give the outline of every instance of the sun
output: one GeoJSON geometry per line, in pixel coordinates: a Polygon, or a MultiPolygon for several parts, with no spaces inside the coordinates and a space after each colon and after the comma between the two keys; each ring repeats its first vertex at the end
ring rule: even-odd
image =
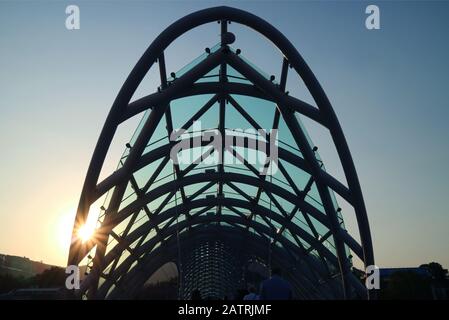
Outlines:
{"type": "Polygon", "coordinates": [[[76,207],[71,207],[68,209],[61,210],[62,212],[59,219],[58,224],[56,227],[57,231],[58,242],[60,243],[61,248],[64,252],[68,251],[71,244],[74,240],[78,240],[84,243],[88,242],[94,238],[96,232],[98,219],[99,209],[97,211],[95,207],[91,209],[87,218],[85,222],[80,225],[75,232],[75,238],[71,238],[75,219],[76,211],[76,207]]]}
{"type": "Polygon", "coordinates": [[[86,223],[78,229],[77,234],[79,238],[80,238],[82,242],[86,242],[90,240],[93,236],[95,232],[95,225],[94,225],[87,223],[86,223]]]}
{"type": "Polygon", "coordinates": [[[95,235],[98,219],[98,212],[94,208],[93,212],[89,212],[89,214],[85,222],[77,229],[76,234],[80,240],[84,243],[89,241],[92,240],[95,235]]]}
{"type": "Polygon", "coordinates": [[[66,203],[55,210],[57,213],[55,218],[49,226],[49,231],[52,235],[51,240],[55,247],[58,253],[58,257],[60,257],[61,265],[64,264],[71,246],[76,243],[84,245],[95,243],[99,225],[98,219],[102,211],[99,206],[91,206],[89,209],[89,213],[83,224],[82,222],[74,232],[74,226],[77,208],[75,201],[66,203]]]}
{"type": "Polygon", "coordinates": [[[71,237],[73,225],[74,219],[75,221],[76,207],[73,205],[68,205],[61,209],[57,219],[54,227],[56,239],[55,239],[64,255],[68,252],[71,242],[71,237]]]}

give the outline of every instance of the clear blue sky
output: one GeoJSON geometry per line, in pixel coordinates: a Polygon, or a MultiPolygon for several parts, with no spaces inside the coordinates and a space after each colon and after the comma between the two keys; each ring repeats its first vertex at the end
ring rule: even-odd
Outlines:
{"type": "MultiPolygon", "coordinates": [[[[0,252],[19,255],[62,265],[66,262],[67,247],[58,243],[66,232],[70,232],[72,219],[91,154],[108,111],[119,89],[133,66],[149,44],[169,24],[190,12],[222,3],[247,10],[269,21],[289,38],[301,53],[323,86],[337,113],[350,147],[363,189],[371,225],[377,264],[381,266],[414,266],[435,260],[449,267],[449,213],[446,201],[449,197],[449,171],[446,167],[449,162],[449,85],[448,2],[314,2],[287,1],[274,4],[268,1],[174,2],[137,1],[12,2],[1,1],[0,6],[0,146],[2,153],[0,164],[0,252]],[[381,30],[369,31],[365,28],[365,6],[376,3],[381,9],[381,30]],[[81,30],[69,31],[65,28],[65,6],[76,3],[81,9],[81,30]]],[[[179,40],[176,47],[167,53],[168,71],[175,71],[202,52],[203,48],[217,43],[219,28],[213,34],[210,27],[204,27],[179,40]]],[[[236,43],[248,57],[269,73],[278,73],[280,66],[270,63],[276,52],[246,29],[236,43]]],[[[318,128],[309,128],[329,171],[341,178],[341,170],[333,165],[335,155],[329,142],[318,128]]],[[[118,133],[118,144],[111,149],[119,155],[128,136],[125,131],[118,133]]],[[[150,78],[141,93],[153,91],[156,86],[150,78]]],[[[345,217],[349,230],[355,230],[355,221],[351,216],[345,217]]],[[[106,162],[110,169],[116,166],[116,158],[106,162]]]]}

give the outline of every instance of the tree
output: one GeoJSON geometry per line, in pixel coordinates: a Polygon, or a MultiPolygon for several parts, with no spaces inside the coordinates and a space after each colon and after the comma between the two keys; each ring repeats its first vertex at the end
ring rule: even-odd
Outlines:
{"type": "Polygon", "coordinates": [[[431,274],[432,274],[432,278],[438,281],[444,281],[446,278],[448,271],[448,270],[443,268],[442,265],[436,262],[432,262],[430,263],[421,265],[420,268],[424,268],[428,269],[431,274]]]}
{"type": "Polygon", "coordinates": [[[16,289],[25,287],[28,285],[26,280],[22,277],[15,277],[9,274],[0,274],[0,294],[8,293],[9,292],[16,289]]]}
{"type": "Polygon", "coordinates": [[[382,294],[382,299],[395,300],[413,300],[432,299],[432,293],[429,279],[427,279],[413,272],[409,271],[399,271],[392,274],[384,291],[382,294]]]}
{"type": "Polygon", "coordinates": [[[64,287],[66,278],[65,269],[58,267],[52,267],[39,274],[33,277],[32,281],[33,285],[39,288],[55,288],[64,287]]]}

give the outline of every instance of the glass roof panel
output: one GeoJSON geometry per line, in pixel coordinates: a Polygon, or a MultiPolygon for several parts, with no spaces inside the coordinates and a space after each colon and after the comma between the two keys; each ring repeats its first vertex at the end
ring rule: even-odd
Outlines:
{"type": "MultiPolygon", "coordinates": [[[[231,96],[261,128],[268,130],[272,128],[276,106],[273,102],[258,98],[235,94],[231,96]]],[[[176,99],[170,102],[173,128],[177,129],[181,127],[212,98],[214,94],[205,94],[176,99]]],[[[226,134],[237,137],[247,137],[265,142],[265,137],[258,135],[256,129],[228,102],[225,106],[225,126],[226,134]]],[[[176,179],[172,162],[168,161],[164,167],[158,169],[161,159],[133,173],[139,189],[143,187],[154,173],[158,174],[156,179],[147,191],[152,190],[176,179]]],[[[181,138],[203,135],[205,131],[216,133],[219,123],[219,103],[215,102],[187,131],[181,138]]],[[[279,121],[277,136],[277,145],[302,158],[302,155],[282,116],[279,121]]],[[[296,205],[274,194],[272,195],[282,208],[278,208],[264,190],[260,195],[258,204],[280,215],[284,212],[290,214],[296,205]]],[[[169,143],[166,118],[163,117],[146,147],[144,154],[169,143]]],[[[299,190],[303,191],[310,179],[310,174],[285,161],[281,160],[284,167],[299,190]]],[[[229,152],[225,152],[225,172],[242,174],[254,177],[258,176],[229,152]]],[[[179,166],[182,172],[211,147],[199,147],[182,151],[178,155],[178,159],[182,159],[179,166]]],[[[212,156],[201,162],[185,175],[202,174],[209,170],[218,171],[218,152],[214,152],[212,156]]],[[[267,175],[264,179],[294,194],[294,190],[280,170],[276,170],[272,176],[267,175]]],[[[304,200],[320,211],[325,212],[316,186],[314,182],[311,188],[304,200]]],[[[262,162],[251,163],[252,156],[260,160],[261,152],[250,153],[242,146],[234,149],[261,173],[263,168],[262,162]]],[[[313,231],[299,210],[291,220],[313,237],[313,231]]],[[[239,72],[229,66],[227,66],[228,81],[250,84],[239,72]]],[[[235,182],[233,183],[251,198],[255,198],[260,187],[235,182]]],[[[152,111],[147,109],[129,142],[132,147],[152,111]]],[[[129,182],[120,207],[124,207],[137,199],[135,192],[129,182]]],[[[224,197],[248,201],[248,199],[226,184],[223,184],[224,197]]],[[[177,72],[175,77],[179,77],[206,58],[206,52],[177,72]]],[[[211,82],[218,81],[219,68],[215,68],[196,82],[211,82]]],[[[322,238],[329,230],[314,218],[309,216],[313,227],[322,238]]],[[[206,185],[208,181],[184,187],[185,194],[189,197],[206,185]]],[[[180,190],[166,203],[162,212],[182,202],[180,190]]],[[[134,230],[149,220],[145,211],[141,210],[131,229],[134,230]]],[[[217,183],[200,193],[197,199],[218,195],[217,183]]],[[[153,213],[164,201],[168,194],[156,198],[147,205],[153,213]]],[[[322,241],[335,254],[335,246],[333,236],[322,241]]],[[[222,215],[240,216],[239,214],[228,208],[222,207],[222,215]]],[[[290,241],[296,243],[290,230],[285,229],[282,234],[290,241]]],[[[129,221],[129,218],[117,227],[117,232],[121,234],[129,221]]],[[[255,221],[267,226],[267,222],[256,212],[255,221]]],[[[276,230],[282,230],[282,225],[272,219],[270,223],[276,230]]],[[[298,116],[298,121],[303,129],[310,145],[314,145],[298,116]]],[[[240,55],[242,59],[251,65],[266,78],[271,78],[240,55]]],[[[123,164],[129,152],[128,146],[124,152],[119,167],[123,164]]],[[[252,210],[236,208],[242,214],[249,215],[252,210]]],[[[145,242],[155,236],[156,232],[152,229],[145,242]]],[[[202,214],[216,214],[215,207],[202,214]]],[[[338,206],[332,191],[331,194],[333,203],[336,209],[338,206]]],[[[195,208],[190,213],[200,212],[203,208],[195,208]]],[[[305,248],[310,247],[305,241],[300,240],[305,248]]],[[[179,221],[185,220],[185,215],[180,215],[179,221]]],[[[211,51],[216,51],[220,47],[216,45],[211,51]]],[[[110,195],[108,194],[104,204],[108,203],[110,195]]],[[[317,151],[316,158],[322,163],[317,151]]],[[[342,219],[340,211],[338,213],[339,219],[342,219]]]]}

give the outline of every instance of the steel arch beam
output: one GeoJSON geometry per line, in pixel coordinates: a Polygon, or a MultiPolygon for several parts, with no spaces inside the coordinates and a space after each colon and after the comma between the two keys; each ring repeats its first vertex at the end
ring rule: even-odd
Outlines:
{"type": "MultiPolygon", "coordinates": [[[[130,294],[126,298],[131,298],[158,267],[169,261],[175,262],[177,260],[176,256],[177,244],[175,237],[172,237],[162,245],[156,249],[146,254],[142,259],[142,263],[137,265],[119,281],[125,282],[128,289],[131,285],[130,294]],[[165,261],[158,261],[158,257],[163,257],[165,261]],[[172,253],[167,255],[167,251],[172,253]]],[[[213,236],[221,240],[225,239],[226,242],[231,242],[238,243],[243,240],[248,241],[248,237],[254,247],[256,255],[263,260],[265,260],[266,240],[258,236],[252,234],[248,235],[245,229],[241,228],[220,227],[207,225],[206,227],[195,227],[191,230],[183,233],[180,237],[182,246],[189,247],[201,237],[206,239],[213,236]]],[[[276,247],[273,253],[277,258],[278,263],[285,271],[290,272],[292,263],[296,265],[298,261],[292,262],[289,258],[281,249],[276,247]]],[[[314,283],[309,283],[302,291],[313,295],[308,297],[317,299],[321,296],[317,294],[319,289],[314,287],[314,283]]],[[[112,299],[116,298],[120,298],[120,293],[114,291],[110,294],[112,299]]],[[[305,271],[301,266],[295,266],[301,268],[297,273],[300,274],[305,271]]],[[[326,296],[327,287],[326,290],[320,293],[326,296]]],[[[296,285],[298,288],[302,284],[297,282],[296,285]]],[[[120,291],[118,286],[116,291],[120,291]]],[[[306,282],[311,280],[304,279],[306,282]]]]}
{"type": "MultiPolygon", "coordinates": [[[[366,265],[374,264],[370,232],[361,190],[349,150],[336,116],[324,92],[313,74],[297,51],[292,45],[279,31],[263,20],[249,13],[236,9],[225,7],[217,7],[196,12],[179,20],[166,29],[150,46],[138,62],[125,82],[114,103],[101,133],[90,164],[79,203],[72,239],[72,244],[69,257],[69,264],[80,260],[77,254],[82,253],[79,249],[76,234],[76,228],[84,223],[93,199],[97,194],[98,177],[108,149],[118,125],[127,115],[129,102],[137,87],[147,72],[162,53],[176,38],[191,29],[202,24],[214,21],[232,21],[243,24],[252,28],[265,36],[276,45],[290,64],[302,78],[313,97],[318,107],[319,113],[303,106],[304,110],[317,118],[315,120],[329,128],[343,167],[352,199],[359,227],[363,253],[363,260],[366,265]]],[[[306,160],[312,164],[312,170],[318,179],[317,185],[334,232],[338,229],[335,212],[329,194],[328,186],[324,178],[320,174],[306,141],[301,135],[301,129],[293,118],[288,121],[289,126],[295,134],[298,145],[306,146],[306,160]]],[[[141,155],[146,141],[151,135],[157,123],[164,113],[165,109],[154,105],[150,119],[129,156],[125,165],[125,177],[133,170],[141,155]]],[[[127,181],[125,180],[116,185],[108,213],[112,214],[116,212],[125,189],[127,181]]],[[[97,272],[102,269],[105,247],[97,244],[97,252],[96,259],[97,272]]],[[[347,272],[347,265],[343,257],[342,246],[338,243],[342,270],[347,272]]],[[[207,63],[201,64],[202,71],[206,72],[214,66],[211,57],[209,69],[206,67],[207,63]]],[[[190,74],[190,83],[194,83],[195,77],[201,72],[197,71],[190,74]]],[[[107,232],[99,243],[105,243],[108,236],[107,232]]],[[[284,112],[289,116],[294,112],[284,108],[284,112]]],[[[259,82],[262,87],[266,87],[263,82],[259,82]]],[[[106,225],[110,223],[107,215],[106,225]]],[[[340,234],[336,233],[337,239],[340,234]]]]}
{"type": "MultiPolygon", "coordinates": [[[[168,182],[150,191],[142,197],[136,200],[121,210],[115,215],[114,219],[110,220],[110,224],[102,226],[101,233],[107,233],[132,213],[139,209],[146,204],[166,194],[180,186],[185,186],[198,183],[215,181],[234,182],[242,183],[252,186],[260,186],[264,189],[283,198],[291,203],[296,205],[332,231],[330,223],[326,216],[307,202],[300,199],[295,195],[276,185],[267,181],[262,181],[252,176],[234,173],[211,173],[207,175],[200,173],[180,178],[179,180],[168,182]]],[[[359,244],[346,232],[345,233],[342,228],[340,232],[335,232],[334,235],[339,238],[344,240],[349,247],[359,256],[363,258],[362,250],[359,244]]],[[[278,220],[279,224],[290,223],[271,211],[267,216],[274,220],[278,220]]],[[[210,205],[215,202],[209,202],[210,205]]]]}
{"type": "MultiPolygon", "coordinates": [[[[95,201],[122,180],[127,178],[125,170],[120,168],[99,183],[97,186],[95,194],[92,196],[95,201]]],[[[156,161],[164,157],[170,152],[172,145],[166,144],[143,155],[132,171],[131,174],[156,161]]],[[[320,169],[320,174],[325,182],[331,189],[337,193],[350,204],[354,203],[352,197],[350,190],[340,182],[324,170],[320,169]]],[[[278,151],[279,158],[286,161],[307,173],[312,175],[312,171],[305,160],[297,155],[279,146],[278,151]]],[[[255,150],[256,143],[254,139],[248,137],[248,149],[252,149],[255,150]]],[[[187,145],[189,141],[187,138],[178,142],[183,145],[187,145]]],[[[202,141],[200,146],[206,146],[209,142],[202,141]]],[[[233,137],[230,135],[226,135],[226,138],[233,137]]]]}
{"type": "MultiPolygon", "coordinates": [[[[142,225],[128,235],[127,242],[132,243],[147,233],[156,226],[177,216],[176,215],[177,208],[170,208],[159,217],[142,225]]],[[[249,221],[240,217],[233,217],[225,215],[223,222],[236,223],[247,225],[254,229],[260,234],[268,235],[270,232],[270,228],[255,221],[249,221]]],[[[286,249],[295,252],[298,256],[305,255],[305,252],[302,252],[300,248],[288,240],[282,237],[279,241],[286,249]]],[[[180,225],[182,228],[189,227],[202,221],[205,222],[210,221],[211,217],[197,216],[199,217],[192,218],[180,225]]],[[[202,200],[196,200],[188,206],[182,208],[180,214],[192,209],[204,207],[206,201],[202,200]]],[[[120,248],[117,250],[112,249],[105,257],[107,265],[113,261],[121,252],[120,248]]],[[[246,203],[240,200],[240,206],[238,200],[228,198],[229,201],[221,202],[224,205],[231,203],[235,206],[242,207],[247,209],[251,207],[246,203]]],[[[327,257],[331,263],[337,264],[336,259],[331,252],[327,252],[327,257]]],[[[168,228],[173,233],[164,233],[165,236],[170,235],[177,231],[177,226],[175,225],[168,228]]],[[[163,240],[163,236],[155,236],[152,243],[155,244],[163,240]]],[[[136,253],[144,252],[150,247],[136,248],[136,253]]],[[[263,211],[262,207],[259,212],[263,214],[268,210],[263,211]]],[[[316,250],[328,250],[323,247],[321,247],[316,250]]],[[[136,257],[136,256],[130,258],[130,263],[136,257]]],[[[321,277],[325,277],[324,273],[321,277]]]]}
{"type": "MultiPolygon", "coordinates": [[[[137,290],[151,274],[151,265],[156,264],[160,264],[154,261],[160,255],[162,250],[166,256],[166,252],[172,250],[173,252],[170,257],[173,261],[177,261],[175,254],[176,254],[177,246],[176,238],[172,236],[159,247],[148,253],[143,257],[141,263],[126,274],[123,281],[126,282],[128,289],[130,285],[134,287],[130,289],[131,294],[137,290]]],[[[224,227],[208,226],[200,229],[207,229],[205,230],[196,230],[199,228],[194,226],[191,230],[184,232],[179,236],[183,247],[189,247],[199,240],[198,238],[204,239],[213,238],[221,240],[225,239],[227,243],[231,242],[235,244],[238,241],[249,238],[249,237],[243,233],[247,233],[245,229],[233,227],[224,227]]],[[[266,239],[256,237],[257,241],[251,240],[251,247],[255,249],[254,254],[258,255],[261,259],[266,253],[266,248],[262,244],[266,239]]],[[[288,262],[287,257],[277,259],[280,265],[285,267],[289,266],[292,262],[288,262]]],[[[274,256],[279,253],[273,252],[274,256]]]]}
{"type": "MultiPolygon", "coordinates": [[[[177,228],[183,229],[196,224],[222,221],[220,222],[236,223],[245,225],[249,225],[255,230],[264,234],[270,234],[270,228],[255,221],[251,221],[245,220],[240,217],[225,215],[220,217],[214,216],[202,216],[182,221],[177,225],[173,225],[166,229],[163,234],[158,234],[140,247],[135,249],[136,255],[130,256],[124,261],[112,276],[112,280],[118,278],[122,273],[127,271],[129,266],[142,254],[148,251],[167,236],[175,234],[177,228]]],[[[157,219],[153,221],[149,221],[139,227],[132,233],[128,235],[127,243],[132,243],[138,239],[154,227],[168,220],[176,215],[176,211],[179,210],[181,214],[190,209],[205,207],[208,203],[207,199],[193,200],[189,207],[185,207],[178,209],[175,207],[169,209],[157,219]]],[[[337,266],[338,261],[334,255],[325,247],[310,235],[309,235],[293,223],[290,228],[319,252],[324,257],[330,262],[337,266]]],[[[215,200],[223,205],[230,205],[247,209],[251,209],[253,205],[241,200],[228,198],[215,200]]],[[[357,291],[358,295],[362,295],[366,290],[359,281],[351,274],[349,277],[351,283],[357,291]]],[[[304,255],[298,247],[282,236],[279,240],[285,248],[289,248],[298,252],[298,256],[304,255]]],[[[122,251],[113,249],[105,256],[105,266],[109,265],[122,251]]],[[[260,206],[256,208],[259,213],[273,218],[275,215],[269,210],[260,206]]],[[[83,283],[84,287],[90,285],[89,283],[83,283]]]]}
{"type": "MultiPolygon", "coordinates": [[[[148,109],[151,109],[155,106],[164,104],[168,101],[196,95],[209,94],[214,94],[218,91],[222,94],[231,94],[244,95],[263,99],[274,102],[278,101],[273,97],[268,95],[253,85],[241,83],[226,82],[222,84],[217,88],[217,82],[204,82],[202,83],[197,83],[181,88],[171,95],[169,95],[162,91],[145,96],[128,104],[126,112],[120,120],[120,123],[123,122],[137,114],[148,109]]],[[[326,127],[327,125],[319,110],[307,103],[297,98],[291,96],[285,95],[282,99],[286,104],[297,112],[309,118],[326,127]]]]}
{"type": "MultiPolygon", "coordinates": [[[[310,166],[313,175],[327,216],[330,220],[329,229],[338,234],[340,227],[337,216],[336,208],[334,207],[328,187],[322,180],[320,173],[322,171],[306,135],[296,119],[294,111],[282,102],[284,94],[271,82],[267,80],[249,65],[245,63],[235,54],[230,53],[225,56],[226,61],[238,71],[257,85],[264,91],[272,96],[281,102],[278,106],[283,117],[292,134],[297,145],[300,149],[305,159],[310,166]]],[[[339,261],[340,268],[342,271],[342,279],[345,297],[350,295],[350,293],[346,279],[346,275],[351,272],[350,266],[346,256],[344,244],[339,237],[334,237],[339,261]]]]}
{"type": "MultiPolygon", "coordinates": [[[[186,220],[181,222],[179,226],[171,226],[161,234],[151,239],[140,248],[136,249],[136,256],[149,252],[159,243],[164,239],[175,234],[177,228],[184,229],[188,228],[194,225],[198,225],[206,223],[218,222],[218,221],[230,223],[237,223],[244,224],[247,222],[241,220],[243,219],[233,216],[224,216],[221,221],[217,216],[201,216],[196,218],[196,220],[186,220]]],[[[136,257],[134,256],[130,256],[123,261],[118,270],[105,281],[100,291],[105,294],[109,290],[109,286],[113,284],[121,275],[127,272],[129,267],[134,263],[136,257]]],[[[265,230],[265,234],[268,232],[266,227],[258,223],[254,223],[250,226],[259,232],[265,230]]],[[[284,248],[294,248],[297,252],[298,248],[286,239],[279,240],[283,244],[284,248]]],[[[318,261],[311,260],[310,263],[316,267],[310,270],[312,275],[314,271],[318,272],[319,268],[318,265],[318,261]]],[[[334,255],[329,252],[326,256],[329,260],[333,259],[335,264],[338,264],[334,255]]],[[[308,255],[301,258],[304,254],[300,252],[297,253],[299,259],[309,259],[308,255]]],[[[141,226],[140,228],[147,231],[150,226],[141,226]]],[[[358,293],[364,292],[363,286],[361,291],[358,293]]],[[[110,253],[113,258],[112,251],[110,253]]],[[[325,280],[325,276],[321,275],[325,280]]],[[[313,281],[310,278],[309,281],[313,281]]],[[[353,280],[357,281],[359,280],[355,279],[353,280]]],[[[358,283],[360,287],[362,285],[358,283]]],[[[110,258],[112,262],[111,256],[110,258]]]]}

